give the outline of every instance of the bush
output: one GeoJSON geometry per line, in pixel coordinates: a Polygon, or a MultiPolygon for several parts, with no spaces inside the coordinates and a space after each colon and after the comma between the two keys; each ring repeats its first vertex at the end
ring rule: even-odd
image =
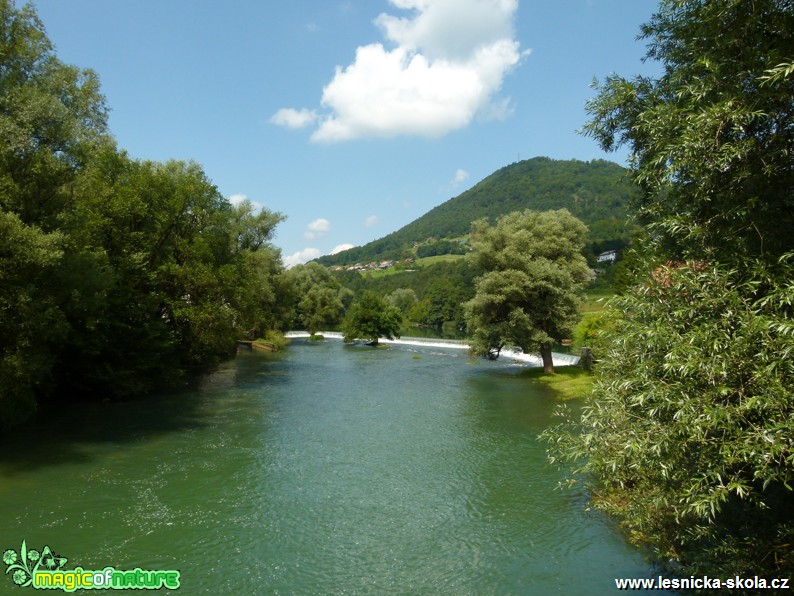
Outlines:
{"type": "Polygon", "coordinates": [[[758,264],[742,271],[697,263],[679,263],[656,268],[643,284],[613,302],[617,316],[608,334],[613,347],[598,369],[598,377],[579,424],[572,420],[547,432],[557,457],[581,463],[579,470],[593,473],[594,504],[618,519],[634,542],[654,547],[658,557],[674,561],[688,574],[783,577],[794,573],[794,441],[794,320],[794,265],[790,255],[775,273],[758,264]]]}

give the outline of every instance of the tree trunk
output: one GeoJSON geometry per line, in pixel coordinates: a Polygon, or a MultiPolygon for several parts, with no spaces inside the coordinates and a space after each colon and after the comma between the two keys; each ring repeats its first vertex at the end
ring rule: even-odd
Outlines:
{"type": "Polygon", "coordinates": [[[540,352],[541,358],[543,363],[544,373],[553,375],[554,371],[552,355],[552,347],[550,343],[540,345],[540,352]]]}

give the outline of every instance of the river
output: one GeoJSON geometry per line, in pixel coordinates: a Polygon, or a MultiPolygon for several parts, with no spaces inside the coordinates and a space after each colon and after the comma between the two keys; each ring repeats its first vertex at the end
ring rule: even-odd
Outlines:
{"type": "MultiPolygon", "coordinates": [[[[546,462],[545,446],[536,437],[550,423],[555,398],[521,374],[526,369],[507,361],[472,360],[464,350],[402,345],[380,349],[294,339],[288,349],[278,354],[242,353],[208,377],[198,390],[124,402],[80,404],[46,412],[24,428],[5,435],[0,444],[0,550],[48,547],[69,560],[65,568],[179,569],[183,594],[562,594],[613,592],[616,577],[655,577],[656,572],[604,517],[587,511],[583,489],[559,490],[560,472],[546,462]]],[[[4,589],[13,585],[9,575],[3,576],[4,589]]]]}

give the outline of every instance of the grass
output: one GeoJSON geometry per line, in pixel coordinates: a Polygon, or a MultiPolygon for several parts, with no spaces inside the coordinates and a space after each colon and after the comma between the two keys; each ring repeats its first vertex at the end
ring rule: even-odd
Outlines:
{"type": "Polygon", "coordinates": [[[586,298],[585,302],[582,306],[581,311],[584,314],[596,312],[603,310],[608,299],[614,296],[614,292],[607,290],[591,290],[586,292],[586,298]]]}
{"type": "Polygon", "coordinates": [[[594,378],[591,372],[577,366],[569,366],[565,367],[557,367],[554,374],[545,374],[541,368],[531,369],[524,374],[532,380],[541,383],[550,388],[556,393],[558,398],[562,400],[567,400],[581,398],[585,397],[589,392],[592,386],[594,378]]]}
{"type": "Polygon", "coordinates": [[[441,262],[450,262],[458,260],[465,258],[466,255],[444,254],[446,255],[439,255],[428,257],[420,258],[416,259],[414,265],[420,267],[424,267],[432,265],[441,262]]]}
{"type": "Polygon", "coordinates": [[[465,255],[437,255],[435,256],[416,259],[414,263],[407,264],[402,264],[398,267],[393,266],[383,270],[379,269],[363,271],[362,275],[375,279],[392,275],[412,270],[424,268],[440,262],[450,262],[465,258],[465,255]]]}

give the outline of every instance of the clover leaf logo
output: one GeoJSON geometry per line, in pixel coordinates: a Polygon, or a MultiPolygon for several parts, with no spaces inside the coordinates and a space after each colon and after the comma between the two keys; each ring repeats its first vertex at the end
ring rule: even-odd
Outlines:
{"type": "Polygon", "coordinates": [[[40,552],[34,549],[27,549],[26,542],[23,540],[19,554],[14,549],[8,549],[3,552],[2,561],[7,567],[5,574],[12,573],[13,582],[21,587],[29,586],[32,582],[34,573],[41,567],[50,570],[62,570],[68,560],[53,553],[49,546],[45,546],[40,552]]]}

